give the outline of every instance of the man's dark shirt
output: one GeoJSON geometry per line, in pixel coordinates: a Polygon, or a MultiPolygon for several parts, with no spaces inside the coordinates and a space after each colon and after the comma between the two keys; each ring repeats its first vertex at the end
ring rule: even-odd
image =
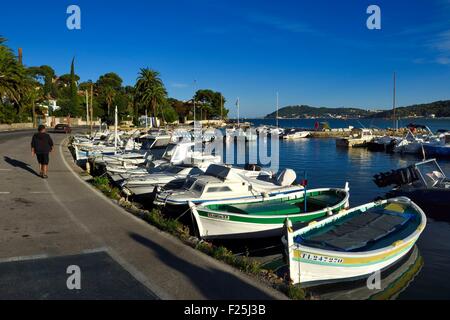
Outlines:
{"type": "Polygon", "coordinates": [[[46,133],[35,133],[32,139],[31,146],[33,148],[34,148],[36,154],[39,154],[48,153],[52,150],[53,146],[53,142],[50,136],[46,133]]]}

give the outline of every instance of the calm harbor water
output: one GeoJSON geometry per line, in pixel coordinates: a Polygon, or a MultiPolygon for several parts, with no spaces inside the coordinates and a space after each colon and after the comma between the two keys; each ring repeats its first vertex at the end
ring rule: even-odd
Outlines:
{"type": "MultiPolygon", "coordinates": [[[[296,141],[280,141],[280,168],[293,168],[297,173],[298,177],[302,177],[305,170],[308,175],[309,187],[343,187],[346,181],[350,183],[351,206],[359,205],[384,196],[389,189],[379,189],[373,181],[373,176],[378,173],[406,166],[421,161],[420,157],[395,155],[382,152],[371,152],[363,148],[348,149],[336,147],[334,139],[305,139],[296,141]]],[[[430,212],[427,228],[418,242],[418,251],[423,259],[423,266],[410,281],[403,283],[404,290],[398,295],[398,299],[450,299],[450,279],[448,275],[450,271],[450,212],[440,213],[440,219],[429,218],[436,215],[430,212]]],[[[420,121],[415,121],[429,126],[432,130],[443,129],[450,129],[450,120],[432,119],[420,121]]],[[[280,120],[280,126],[287,127],[312,127],[316,120],[280,120]]],[[[349,121],[335,120],[329,124],[335,128],[351,125],[362,127],[349,121]]],[[[392,122],[380,119],[363,121],[375,123],[380,127],[388,127],[392,122]]],[[[450,161],[439,160],[442,169],[450,176],[450,161]]],[[[274,120],[248,120],[256,126],[263,124],[274,124],[274,120]]],[[[404,121],[403,126],[413,121],[404,121]]],[[[441,199],[448,202],[450,207],[450,199],[441,199]]],[[[365,123],[365,127],[370,127],[369,123],[365,123]]]]}

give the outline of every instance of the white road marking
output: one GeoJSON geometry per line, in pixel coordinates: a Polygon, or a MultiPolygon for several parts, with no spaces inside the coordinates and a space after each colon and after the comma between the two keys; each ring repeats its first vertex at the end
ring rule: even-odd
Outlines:
{"type": "Polygon", "coordinates": [[[0,194],[10,194],[10,192],[0,192],[0,194]]]}
{"type": "Polygon", "coordinates": [[[50,257],[46,254],[41,254],[41,255],[23,256],[15,257],[0,259],[0,263],[11,262],[26,261],[33,260],[44,259],[50,257]]]}
{"type": "Polygon", "coordinates": [[[51,192],[30,192],[30,194],[51,194],[51,192]]]}

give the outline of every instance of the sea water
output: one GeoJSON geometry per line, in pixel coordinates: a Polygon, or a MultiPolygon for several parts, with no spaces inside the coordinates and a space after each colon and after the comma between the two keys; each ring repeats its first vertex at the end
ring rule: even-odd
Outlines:
{"type": "MultiPolygon", "coordinates": [[[[336,147],[335,139],[318,139],[303,139],[295,141],[280,141],[279,150],[280,169],[291,168],[296,171],[298,178],[302,179],[305,171],[308,179],[308,188],[329,187],[344,187],[345,183],[349,181],[350,189],[350,201],[352,207],[383,197],[389,188],[379,189],[373,181],[373,175],[410,165],[423,160],[418,156],[405,156],[380,152],[372,152],[364,148],[349,149],[336,147]]],[[[418,242],[419,251],[424,261],[422,269],[400,294],[398,299],[450,299],[450,293],[450,240],[450,211],[445,213],[439,213],[439,218],[429,218],[427,227],[418,242]]],[[[375,127],[384,128],[392,126],[392,121],[380,119],[346,120],[323,120],[279,120],[280,127],[296,127],[313,128],[316,121],[328,121],[332,128],[341,128],[350,126],[359,127],[375,127]]],[[[450,119],[408,119],[400,121],[402,126],[406,125],[412,122],[427,125],[433,130],[444,129],[450,129],[450,119]]],[[[249,120],[254,126],[275,124],[275,120],[257,120],[249,120]]],[[[438,162],[449,177],[450,175],[450,160],[439,160],[438,162]]],[[[448,202],[450,208],[450,199],[441,199],[448,202]]]]}

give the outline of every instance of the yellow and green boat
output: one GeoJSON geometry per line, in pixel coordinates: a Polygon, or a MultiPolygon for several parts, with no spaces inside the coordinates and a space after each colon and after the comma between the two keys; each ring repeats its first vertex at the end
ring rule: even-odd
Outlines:
{"type": "Polygon", "coordinates": [[[394,264],[407,254],[413,247],[426,226],[427,219],[422,209],[409,199],[404,197],[396,198],[369,203],[340,213],[331,217],[318,221],[311,222],[307,227],[294,231],[288,219],[286,223],[286,234],[283,240],[288,260],[290,277],[293,283],[300,283],[303,287],[327,283],[356,280],[369,276],[394,264]]]}

